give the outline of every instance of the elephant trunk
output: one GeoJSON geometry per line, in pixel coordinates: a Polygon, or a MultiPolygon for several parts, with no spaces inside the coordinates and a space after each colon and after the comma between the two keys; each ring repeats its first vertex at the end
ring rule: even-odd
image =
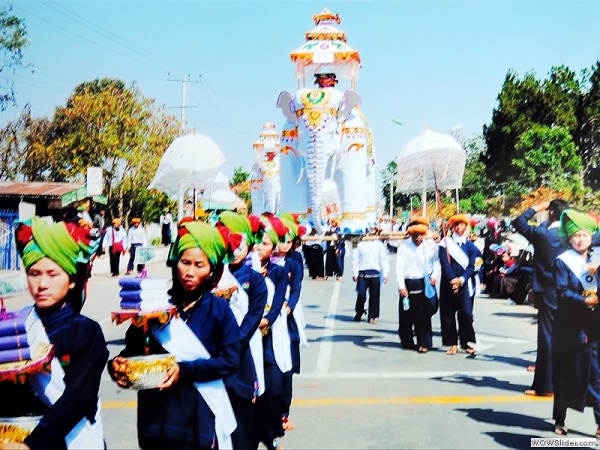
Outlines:
{"type": "Polygon", "coordinates": [[[325,176],[327,161],[326,149],[325,149],[322,141],[315,135],[311,135],[307,146],[306,167],[306,172],[308,184],[309,202],[311,212],[311,216],[318,234],[322,234],[324,231],[321,219],[321,212],[323,193],[323,183],[325,176]]]}
{"type": "Polygon", "coordinates": [[[277,196],[275,185],[274,185],[276,181],[272,178],[265,178],[265,186],[266,188],[265,193],[266,199],[265,203],[266,211],[270,212],[274,214],[278,213],[277,196]]]}

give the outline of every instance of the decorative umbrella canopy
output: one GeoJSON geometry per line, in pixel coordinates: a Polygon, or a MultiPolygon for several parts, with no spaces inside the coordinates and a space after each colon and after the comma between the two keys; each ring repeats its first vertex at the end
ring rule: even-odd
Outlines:
{"type": "Polygon", "coordinates": [[[414,193],[429,190],[435,190],[436,186],[440,189],[453,189],[461,187],[466,159],[465,153],[461,145],[453,137],[429,130],[425,130],[421,135],[411,140],[401,151],[396,159],[398,176],[396,191],[402,193],[414,193]]]}
{"type": "Polygon", "coordinates": [[[182,136],[175,139],[168,148],[162,158],[153,180],[148,188],[163,192],[173,199],[177,199],[185,192],[191,189],[201,191],[214,180],[220,168],[226,161],[225,157],[214,140],[209,137],[195,133],[182,136]]]}
{"type": "Polygon", "coordinates": [[[245,207],[243,200],[230,190],[220,188],[222,189],[210,189],[203,192],[201,198],[203,210],[215,210],[226,209],[231,210],[236,208],[245,207]]]}

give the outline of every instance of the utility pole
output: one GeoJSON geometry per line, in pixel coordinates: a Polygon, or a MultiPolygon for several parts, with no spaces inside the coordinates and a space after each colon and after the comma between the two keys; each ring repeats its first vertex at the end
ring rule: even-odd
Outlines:
{"type": "Polygon", "coordinates": [[[171,78],[169,72],[167,80],[168,81],[180,82],[182,85],[182,102],[180,106],[173,106],[172,108],[181,108],[181,120],[182,132],[185,132],[187,123],[186,114],[186,109],[189,108],[198,107],[198,105],[186,105],[186,100],[187,84],[196,84],[201,82],[201,75],[198,76],[198,80],[191,80],[191,76],[188,74],[187,79],[175,79],[171,78]]]}
{"type": "MultiPolygon", "coordinates": [[[[181,130],[183,135],[186,130],[187,121],[186,116],[186,108],[196,107],[199,105],[186,105],[186,96],[187,84],[198,84],[201,80],[201,75],[198,76],[198,80],[191,80],[191,77],[188,73],[187,79],[172,79],[169,72],[168,76],[167,81],[171,81],[180,82],[182,85],[182,104],[179,106],[175,106],[171,108],[181,108],[181,130]]],[[[178,200],[178,222],[183,218],[183,214],[184,198],[183,193],[178,200]]],[[[196,206],[195,203],[192,207],[192,215],[195,216],[195,210],[196,206]]]]}

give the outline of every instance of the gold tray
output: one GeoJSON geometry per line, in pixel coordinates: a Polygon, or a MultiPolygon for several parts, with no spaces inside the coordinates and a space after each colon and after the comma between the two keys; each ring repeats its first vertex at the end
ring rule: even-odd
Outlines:
{"type": "Polygon", "coordinates": [[[23,443],[24,441],[38,424],[42,418],[42,416],[26,416],[24,417],[0,417],[0,444],[15,443],[23,443]]]}
{"type": "Polygon", "coordinates": [[[141,356],[124,358],[126,361],[117,369],[127,374],[130,382],[129,389],[139,390],[154,389],[159,385],[165,381],[167,372],[176,362],[175,357],[168,354],[162,354],[158,355],[141,356]]]}

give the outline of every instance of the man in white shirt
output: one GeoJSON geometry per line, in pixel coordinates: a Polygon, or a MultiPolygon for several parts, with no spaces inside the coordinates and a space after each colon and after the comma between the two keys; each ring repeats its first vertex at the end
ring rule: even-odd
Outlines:
{"type": "MultiPolygon", "coordinates": [[[[131,225],[128,231],[128,242],[130,255],[127,268],[126,275],[128,275],[132,272],[136,255],[136,251],[138,247],[147,246],[147,239],[144,227],[141,224],[141,218],[131,218],[131,225]]],[[[144,264],[137,264],[137,273],[140,274],[144,268],[144,264]]]]}
{"type": "Polygon", "coordinates": [[[353,278],[357,283],[357,300],[356,300],[354,321],[360,321],[365,311],[364,307],[367,298],[366,294],[368,289],[369,293],[368,321],[372,324],[376,324],[379,316],[380,308],[380,289],[381,277],[383,277],[383,283],[387,283],[389,270],[389,264],[387,252],[383,242],[376,237],[367,236],[357,244],[357,247],[353,250],[352,261],[352,268],[353,278]]]}
{"type": "Polygon", "coordinates": [[[404,349],[415,349],[421,353],[426,353],[432,346],[432,337],[431,316],[436,313],[437,298],[429,300],[425,292],[425,282],[435,286],[440,274],[440,267],[437,246],[432,240],[431,244],[423,242],[428,229],[429,221],[426,217],[417,217],[412,220],[407,229],[409,237],[399,245],[397,254],[396,269],[400,297],[399,310],[399,327],[398,332],[401,344],[404,349]],[[413,333],[413,327],[418,342],[415,347],[413,333]]]}
{"type": "Polygon", "coordinates": [[[171,243],[171,227],[173,223],[173,216],[169,213],[168,209],[164,209],[163,213],[160,217],[161,232],[162,244],[165,246],[169,246],[171,243]]]}
{"type": "Polygon", "coordinates": [[[122,222],[120,218],[116,218],[112,220],[112,226],[107,228],[103,241],[103,247],[109,255],[111,274],[114,277],[118,277],[119,273],[120,259],[121,255],[125,255],[127,247],[127,234],[121,225],[122,222]]]}

